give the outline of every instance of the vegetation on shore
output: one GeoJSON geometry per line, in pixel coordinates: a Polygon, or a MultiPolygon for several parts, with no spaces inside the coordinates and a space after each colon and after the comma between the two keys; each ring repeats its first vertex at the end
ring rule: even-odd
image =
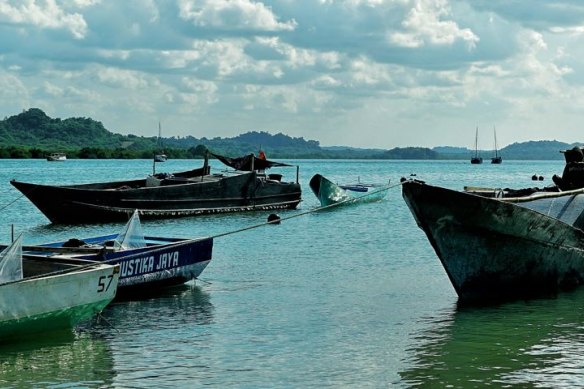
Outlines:
{"type": "MultiPolygon", "coordinates": [[[[0,158],[44,158],[52,152],[65,152],[68,158],[97,159],[119,159],[152,158],[157,151],[158,137],[149,137],[115,134],[104,128],[101,122],[82,117],[65,119],[51,118],[38,108],[33,108],[0,121],[0,158]]],[[[260,147],[267,151],[269,158],[324,159],[423,159],[430,160],[451,159],[468,160],[473,152],[469,149],[444,146],[431,149],[419,147],[393,148],[389,150],[377,149],[364,149],[340,146],[332,147],[322,147],[318,141],[291,137],[281,133],[274,135],[264,132],[251,131],[232,138],[196,138],[192,136],[163,138],[164,151],[170,159],[182,159],[201,158],[206,148],[216,153],[231,156],[238,156],[258,151],[260,147]]],[[[556,141],[532,141],[509,145],[499,151],[504,159],[535,160],[564,159],[558,151],[574,147],[574,145],[556,141]]],[[[484,150],[480,152],[484,159],[495,153],[491,150],[484,150]]]]}

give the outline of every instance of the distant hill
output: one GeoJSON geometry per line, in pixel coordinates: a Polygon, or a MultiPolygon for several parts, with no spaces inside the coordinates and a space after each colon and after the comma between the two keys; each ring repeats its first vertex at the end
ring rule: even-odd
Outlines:
{"type": "MultiPolygon", "coordinates": [[[[503,161],[508,160],[563,160],[563,154],[559,151],[569,149],[575,146],[579,146],[582,144],[570,144],[554,140],[550,141],[545,140],[543,141],[531,141],[519,143],[514,143],[499,150],[499,154],[503,157],[503,161]]],[[[474,154],[474,150],[463,148],[444,146],[434,147],[432,150],[438,153],[440,159],[469,159],[474,154]]],[[[486,159],[491,158],[494,154],[494,150],[479,150],[479,155],[486,159]]]]}
{"type": "MultiPolygon", "coordinates": [[[[32,108],[0,121],[0,158],[41,158],[49,152],[59,151],[67,153],[69,158],[151,158],[157,147],[157,137],[148,137],[116,134],[105,129],[101,122],[82,117],[62,119],[58,118],[51,118],[38,108],[32,108]]],[[[171,158],[200,158],[206,149],[223,155],[236,156],[259,152],[260,148],[266,151],[268,158],[350,159],[469,159],[473,151],[466,148],[447,146],[441,146],[433,148],[413,147],[393,148],[389,150],[377,149],[366,149],[344,146],[322,147],[318,141],[292,137],[281,133],[273,135],[266,132],[250,131],[232,138],[197,138],[192,136],[163,138],[162,143],[166,154],[171,158]]],[[[503,160],[538,160],[563,159],[563,155],[558,151],[571,148],[576,145],[555,141],[534,141],[512,144],[500,150],[503,160]]],[[[481,150],[480,154],[485,158],[489,158],[495,153],[491,150],[481,150]]]]}

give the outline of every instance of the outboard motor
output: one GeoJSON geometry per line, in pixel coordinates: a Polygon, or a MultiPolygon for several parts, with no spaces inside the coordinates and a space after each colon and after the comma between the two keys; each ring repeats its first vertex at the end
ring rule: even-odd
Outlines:
{"type": "Polygon", "coordinates": [[[561,177],[555,175],[551,178],[560,190],[570,190],[584,188],[584,153],[580,147],[573,147],[572,149],[563,151],[566,162],[564,170],[561,177]]]}

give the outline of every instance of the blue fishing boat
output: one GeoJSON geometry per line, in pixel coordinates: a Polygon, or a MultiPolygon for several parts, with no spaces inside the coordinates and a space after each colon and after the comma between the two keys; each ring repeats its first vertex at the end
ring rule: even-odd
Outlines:
{"type": "Polygon", "coordinates": [[[211,261],[212,256],[213,238],[190,239],[178,238],[144,236],[141,230],[138,213],[136,211],[122,233],[79,239],[75,238],[64,241],[48,243],[35,246],[23,246],[23,253],[25,257],[45,258],[54,261],[81,263],[95,263],[120,264],[120,275],[118,295],[157,291],[161,287],[178,285],[197,278],[211,261]]]}

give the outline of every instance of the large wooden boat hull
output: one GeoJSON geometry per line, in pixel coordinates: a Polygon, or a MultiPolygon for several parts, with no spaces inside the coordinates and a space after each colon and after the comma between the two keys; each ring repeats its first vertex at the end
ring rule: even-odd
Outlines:
{"type": "Polygon", "coordinates": [[[98,313],[115,297],[119,278],[119,267],[115,266],[100,264],[65,273],[27,278],[27,268],[29,264],[24,261],[25,279],[0,285],[0,341],[11,338],[27,336],[31,334],[48,332],[69,329],[81,321],[92,317],[98,313]]]}
{"type": "Polygon", "coordinates": [[[153,180],[152,186],[144,180],[62,186],[44,185],[20,182],[14,180],[10,182],[19,190],[53,223],[83,223],[113,221],[126,221],[137,208],[141,218],[164,218],[228,212],[281,209],[295,209],[299,203],[301,196],[300,184],[292,182],[283,182],[251,172],[227,176],[219,175],[179,176],[168,179],[153,180]]]}
{"type": "MultiPolygon", "coordinates": [[[[44,256],[54,261],[58,259],[63,261],[72,260],[78,260],[95,261],[110,264],[118,264],[120,268],[120,275],[118,296],[123,297],[124,295],[155,292],[162,287],[179,285],[197,278],[212,260],[213,238],[187,239],[155,237],[145,237],[146,247],[141,248],[117,250],[107,249],[62,248],[66,242],[56,242],[27,248],[25,255],[44,256]]],[[[118,236],[113,235],[82,239],[87,246],[94,247],[107,247],[106,242],[110,242],[118,236]]]]}
{"type": "Polygon", "coordinates": [[[584,232],[559,219],[514,203],[428,185],[417,181],[405,181],[403,185],[403,196],[418,225],[426,234],[459,297],[461,302],[488,302],[545,295],[572,288],[584,284],[584,232]]]}

